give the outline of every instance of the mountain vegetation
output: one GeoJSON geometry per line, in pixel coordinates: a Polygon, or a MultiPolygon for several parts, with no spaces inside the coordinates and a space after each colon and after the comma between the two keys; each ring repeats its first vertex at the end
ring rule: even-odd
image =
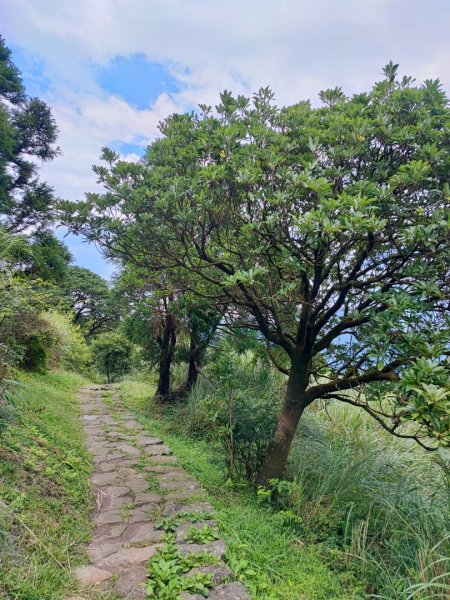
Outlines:
{"type": "Polygon", "coordinates": [[[114,384],[126,407],[148,432],[168,442],[186,470],[200,480],[216,507],[230,566],[253,598],[260,600],[337,599],[442,600],[450,594],[450,358],[450,237],[450,107],[439,80],[417,84],[390,62],[371,90],[347,97],[340,88],[322,91],[318,108],[307,101],[279,108],[269,87],[249,98],[224,92],[217,107],[167,117],[140,162],[126,162],[110,148],[101,149],[102,164],[94,167],[100,190],[77,202],[56,199],[50,186],[39,178],[39,164],[57,156],[57,128],[49,105],[28,96],[5,41],[0,37],[0,598],[56,600],[76,591],[72,567],[85,561],[89,531],[91,465],[84,445],[76,393],[90,382],[114,384]],[[111,282],[76,264],[56,229],[61,224],[92,242],[118,267],[111,282]]]}

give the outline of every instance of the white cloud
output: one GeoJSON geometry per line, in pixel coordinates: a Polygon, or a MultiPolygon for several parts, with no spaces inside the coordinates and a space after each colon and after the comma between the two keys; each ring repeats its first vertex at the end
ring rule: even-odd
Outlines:
{"type": "Polygon", "coordinates": [[[97,160],[101,146],[120,141],[144,146],[156,135],[158,121],[174,111],[182,111],[200,102],[214,105],[224,87],[247,95],[262,85],[269,85],[275,90],[278,103],[290,103],[309,97],[316,97],[319,89],[341,85],[348,92],[366,88],[377,78],[383,65],[391,59],[401,63],[402,71],[420,78],[441,76],[449,88],[450,44],[447,33],[450,25],[450,6],[447,0],[296,0],[135,0],[79,0],[72,2],[57,0],[2,0],[3,33],[8,43],[18,45],[45,61],[44,74],[52,83],[45,99],[52,105],[61,131],[60,140],[64,155],[45,167],[44,173],[60,197],[78,198],[95,187],[95,178],[89,169],[97,160]],[[107,65],[114,57],[131,55],[142,52],[150,61],[164,63],[183,85],[178,93],[161,95],[149,110],[137,110],[119,97],[108,95],[95,81],[96,68],[107,65]]]}

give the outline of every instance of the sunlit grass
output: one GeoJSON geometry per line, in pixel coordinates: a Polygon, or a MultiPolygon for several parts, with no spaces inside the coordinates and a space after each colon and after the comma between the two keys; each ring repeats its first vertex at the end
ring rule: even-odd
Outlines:
{"type": "Polygon", "coordinates": [[[236,486],[226,481],[225,467],[218,448],[211,443],[189,437],[183,431],[175,409],[162,407],[154,404],[152,386],[143,382],[126,381],[121,384],[122,396],[128,408],[133,409],[151,434],[161,436],[169,445],[183,466],[198,479],[208,492],[215,507],[221,531],[228,545],[228,559],[238,578],[242,580],[253,597],[258,600],[299,600],[358,599],[364,597],[362,584],[354,577],[352,570],[346,566],[342,555],[329,553],[319,544],[305,545],[294,531],[285,524],[276,511],[260,505],[253,491],[244,486],[236,486]]]}
{"type": "Polygon", "coordinates": [[[50,373],[45,375],[18,375],[18,383],[12,390],[13,413],[12,419],[0,438],[0,598],[20,600],[61,600],[65,593],[76,589],[71,572],[74,567],[85,559],[85,547],[90,534],[89,511],[91,506],[88,455],[85,448],[76,395],[78,388],[86,382],[78,375],[71,373],[50,373]]]}

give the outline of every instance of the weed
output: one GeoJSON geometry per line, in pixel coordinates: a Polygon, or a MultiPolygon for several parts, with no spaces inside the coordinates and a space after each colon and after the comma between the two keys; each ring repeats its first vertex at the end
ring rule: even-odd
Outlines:
{"type": "Polygon", "coordinates": [[[217,528],[212,527],[206,524],[199,529],[192,525],[186,533],[185,539],[186,541],[198,544],[206,544],[220,538],[217,528]]]}
{"type": "Polygon", "coordinates": [[[180,597],[182,590],[207,596],[213,584],[213,574],[199,572],[192,575],[185,575],[192,569],[206,564],[202,556],[193,554],[185,555],[181,554],[173,540],[169,537],[166,543],[150,560],[148,564],[148,578],[146,586],[147,597],[157,600],[175,600],[180,597]]]}

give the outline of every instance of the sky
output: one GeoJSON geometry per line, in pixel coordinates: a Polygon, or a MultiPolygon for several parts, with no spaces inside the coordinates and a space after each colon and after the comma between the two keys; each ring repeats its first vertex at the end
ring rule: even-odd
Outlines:
{"type": "MultiPolygon", "coordinates": [[[[214,106],[222,90],[250,95],[260,87],[269,85],[275,93],[278,105],[290,104],[309,98],[316,104],[319,90],[340,86],[348,94],[368,89],[380,76],[382,67],[391,60],[400,64],[400,73],[410,75],[419,80],[440,78],[446,89],[450,89],[450,0],[75,0],[0,0],[0,30],[13,54],[13,60],[22,72],[28,93],[42,98],[51,106],[60,130],[59,144],[63,155],[41,169],[42,178],[52,185],[58,197],[82,201],[86,192],[98,190],[91,166],[97,162],[101,147],[110,146],[128,160],[138,160],[147,146],[158,134],[158,123],[172,113],[194,110],[200,102],[214,106]]],[[[65,238],[77,262],[109,279],[115,267],[104,260],[93,246],[71,235],[65,238]]]]}

